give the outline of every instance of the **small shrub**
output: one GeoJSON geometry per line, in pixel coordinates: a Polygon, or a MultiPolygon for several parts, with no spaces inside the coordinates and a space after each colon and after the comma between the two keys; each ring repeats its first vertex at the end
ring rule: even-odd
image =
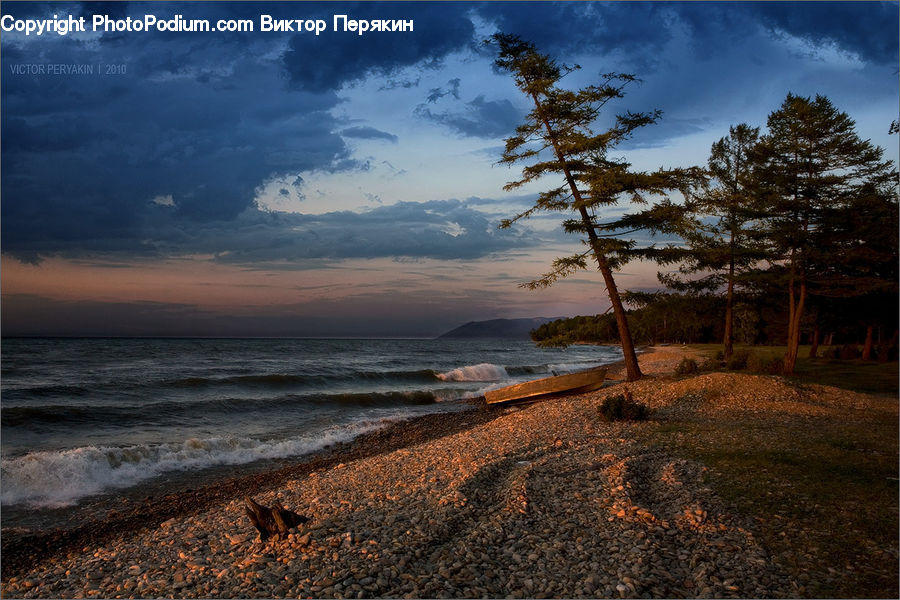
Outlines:
{"type": "Polygon", "coordinates": [[[676,374],[683,375],[697,373],[699,369],[697,362],[693,359],[689,358],[684,358],[678,365],[675,370],[676,374]]]}
{"type": "Polygon", "coordinates": [[[717,352],[715,356],[715,360],[722,361],[724,360],[724,351],[721,350],[717,352]]]}
{"type": "Polygon", "coordinates": [[[778,357],[768,358],[762,355],[755,353],[750,353],[747,358],[746,365],[747,370],[756,373],[772,375],[778,375],[782,373],[783,369],[783,359],[778,357]]]}
{"type": "Polygon", "coordinates": [[[732,370],[740,370],[746,368],[748,359],[750,353],[746,350],[739,350],[734,352],[726,364],[727,369],[732,370]]]}
{"type": "Polygon", "coordinates": [[[719,369],[721,365],[721,359],[716,359],[708,358],[699,365],[699,369],[702,371],[711,371],[719,369]]]}
{"type": "Polygon", "coordinates": [[[616,421],[623,420],[627,421],[644,420],[648,417],[649,413],[647,406],[633,401],[631,393],[625,390],[624,394],[609,397],[605,399],[599,409],[601,417],[607,421],[616,421]]]}
{"type": "Polygon", "coordinates": [[[747,370],[753,372],[757,373],[761,373],[763,369],[763,364],[765,360],[762,356],[754,352],[752,352],[747,355],[746,366],[747,370]]]}

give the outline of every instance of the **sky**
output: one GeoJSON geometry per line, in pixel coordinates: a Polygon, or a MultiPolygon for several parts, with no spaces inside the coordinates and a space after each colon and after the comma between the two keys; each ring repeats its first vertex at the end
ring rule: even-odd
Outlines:
{"type": "MultiPolygon", "coordinates": [[[[898,160],[898,137],[887,132],[898,115],[898,2],[688,2],[116,3],[6,3],[2,4],[0,96],[0,331],[4,335],[108,335],[429,337],[472,320],[598,314],[609,307],[600,274],[585,270],[541,291],[518,287],[547,271],[553,258],[580,251],[580,239],[562,232],[559,215],[541,215],[501,231],[498,223],[530,206],[539,191],[559,184],[550,178],[510,192],[503,189],[521,170],[498,164],[505,142],[531,107],[508,76],[492,66],[496,50],[482,42],[495,32],[515,33],[564,63],[581,65],[563,84],[574,88],[600,82],[602,73],[625,72],[640,78],[600,117],[610,123],[618,112],[662,110],[662,119],[614,151],[641,170],[706,164],[711,145],[741,121],[761,128],[788,95],[824,95],[856,122],[858,133],[898,160]],[[170,19],[251,20],[255,31],[91,31],[95,14],[118,20],[170,19]],[[357,20],[412,20],[412,31],[358,32],[334,29],[334,14],[357,20]],[[16,21],[55,19],[86,17],[86,32],[16,32],[16,21]],[[324,21],[324,31],[260,31],[264,14],[275,20],[324,21]]],[[[615,275],[621,289],[657,289],[655,264],[631,263],[615,275]]]]}

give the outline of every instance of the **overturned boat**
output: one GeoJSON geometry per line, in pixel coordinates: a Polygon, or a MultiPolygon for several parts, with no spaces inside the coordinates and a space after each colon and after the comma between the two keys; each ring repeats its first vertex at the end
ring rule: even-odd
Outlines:
{"type": "Polygon", "coordinates": [[[584,393],[601,388],[604,382],[608,367],[597,367],[588,370],[545,378],[516,384],[484,392],[485,399],[488,404],[519,401],[535,401],[557,396],[584,393]]]}

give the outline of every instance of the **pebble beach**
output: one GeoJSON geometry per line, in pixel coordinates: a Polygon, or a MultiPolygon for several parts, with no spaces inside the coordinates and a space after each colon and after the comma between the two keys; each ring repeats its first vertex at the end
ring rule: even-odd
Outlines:
{"type": "MultiPolygon", "coordinates": [[[[171,513],[145,508],[140,526],[134,519],[96,535],[69,540],[69,546],[37,552],[35,545],[3,569],[2,596],[34,598],[223,597],[429,598],[478,597],[789,597],[797,592],[769,558],[749,519],[730,512],[712,490],[708,467],[645,444],[641,433],[648,423],[608,423],[597,411],[604,398],[627,388],[661,418],[673,411],[716,409],[697,400],[710,390],[721,390],[717,401],[739,403],[755,398],[748,410],[766,411],[769,404],[800,403],[789,387],[772,378],[716,373],[685,380],[668,377],[687,351],[680,348],[655,348],[640,356],[646,379],[636,383],[614,385],[597,392],[523,406],[432,416],[408,427],[421,433],[408,438],[375,437],[294,468],[197,496],[196,506],[171,513]],[[310,519],[288,536],[260,541],[243,509],[245,495],[265,505],[279,504],[310,519]]],[[[854,395],[855,401],[865,404],[865,395],[854,395]]]]}

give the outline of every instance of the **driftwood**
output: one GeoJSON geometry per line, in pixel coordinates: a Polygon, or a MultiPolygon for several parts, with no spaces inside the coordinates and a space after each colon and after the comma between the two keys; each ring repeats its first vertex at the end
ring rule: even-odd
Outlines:
{"type": "Polygon", "coordinates": [[[245,500],[245,511],[251,522],[259,532],[260,540],[265,540],[272,536],[287,534],[289,530],[308,521],[308,517],[303,516],[275,504],[270,508],[256,502],[248,496],[245,500]]]}

